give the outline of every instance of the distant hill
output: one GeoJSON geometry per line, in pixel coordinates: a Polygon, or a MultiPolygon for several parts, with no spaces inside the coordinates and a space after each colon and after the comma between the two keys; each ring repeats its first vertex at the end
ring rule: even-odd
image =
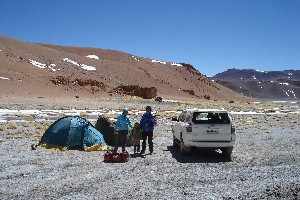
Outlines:
{"type": "Polygon", "coordinates": [[[300,100],[300,70],[269,71],[260,71],[252,69],[230,69],[226,71],[218,74],[210,79],[220,84],[248,97],[264,99],[281,100],[300,100]]]}
{"type": "Polygon", "coordinates": [[[143,98],[154,98],[158,96],[165,98],[210,100],[231,101],[248,101],[248,98],[212,81],[189,64],[168,62],[138,56],[119,51],[96,48],[63,46],[47,44],[35,44],[22,41],[0,35],[0,92],[2,96],[12,96],[41,98],[48,97],[92,98],[105,97],[116,97],[137,96],[143,98]]]}

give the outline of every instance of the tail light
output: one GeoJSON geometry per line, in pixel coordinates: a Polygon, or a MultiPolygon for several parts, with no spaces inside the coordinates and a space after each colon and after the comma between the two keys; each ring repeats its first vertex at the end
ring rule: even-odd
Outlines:
{"type": "Polygon", "coordinates": [[[186,132],[192,132],[192,124],[190,122],[186,127],[186,132]]]}
{"type": "Polygon", "coordinates": [[[234,134],[235,132],[235,125],[231,125],[231,134],[234,134]]]}

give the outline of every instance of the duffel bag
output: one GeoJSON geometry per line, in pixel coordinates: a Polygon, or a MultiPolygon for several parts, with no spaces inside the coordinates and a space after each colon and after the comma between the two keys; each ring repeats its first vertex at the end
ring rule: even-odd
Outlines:
{"type": "Polygon", "coordinates": [[[118,153],[113,153],[111,156],[110,161],[113,162],[122,162],[122,159],[120,154],[118,153]]]}
{"type": "Polygon", "coordinates": [[[110,162],[111,160],[112,152],[111,151],[107,151],[104,155],[104,162],[110,162]]]}
{"type": "Polygon", "coordinates": [[[124,162],[128,162],[130,157],[128,152],[126,151],[120,154],[121,158],[121,161],[124,162]]]}

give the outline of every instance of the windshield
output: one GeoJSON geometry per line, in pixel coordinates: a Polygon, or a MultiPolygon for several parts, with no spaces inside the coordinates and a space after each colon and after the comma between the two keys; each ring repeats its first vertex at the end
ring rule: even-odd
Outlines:
{"type": "Polygon", "coordinates": [[[195,124],[230,124],[230,119],[228,115],[228,113],[224,113],[210,112],[194,112],[192,122],[195,124]]]}

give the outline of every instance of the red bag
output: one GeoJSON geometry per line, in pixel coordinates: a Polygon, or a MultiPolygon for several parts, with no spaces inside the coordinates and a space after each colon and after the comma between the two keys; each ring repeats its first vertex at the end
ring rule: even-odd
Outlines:
{"type": "Polygon", "coordinates": [[[124,152],[121,154],[120,153],[121,157],[121,161],[124,162],[128,162],[129,161],[129,157],[130,157],[128,152],[126,151],[124,152]]]}
{"type": "Polygon", "coordinates": [[[122,160],[121,155],[117,153],[113,153],[111,156],[110,161],[113,162],[122,162],[122,160]]]}
{"type": "Polygon", "coordinates": [[[104,155],[104,162],[110,162],[111,161],[111,157],[112,153],[111,151],[107,151],[104,155]]]}

